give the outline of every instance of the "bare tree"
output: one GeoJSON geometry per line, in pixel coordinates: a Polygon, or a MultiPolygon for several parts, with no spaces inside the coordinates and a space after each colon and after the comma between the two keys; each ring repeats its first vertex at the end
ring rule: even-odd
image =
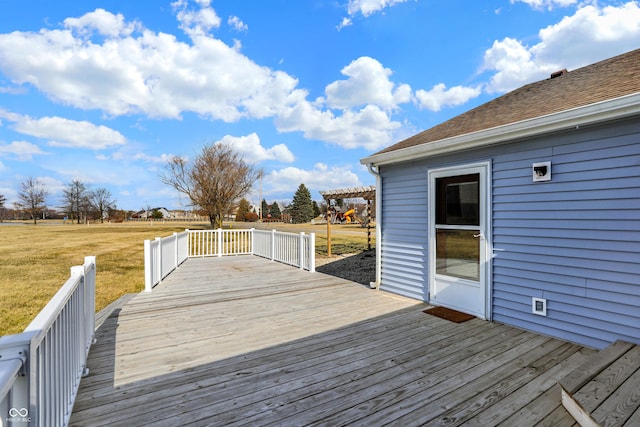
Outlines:
{"type": "Polygon", "coordinates": [[[86,215],[89,205],[89,194],[86,187],[78,178],[74,178],[63,191],[62,202],[65,211],[69,214],[71,221],[76,220],[79,225],[83,214],[86,215]]]}
{"type": "Polygon", "coordinates": [[[109,190],[105,188],[99,188],[90,193],[90,197],[92,204],[98,215],[101,223],[104,223],[104,218],[109,211],[115,209],[117,203],[112,198],[112,196],[109,190]]]}
{"type": "Polygon", "coordinates": [[[37,223],[38,214],[45,208],[45,203],[47,195],[48,194],[43,183],[37,179],[30,177],[21,183],[21,189],[18,193],[18,201],[16,204],[20,209],[25,211],[30,214],[34,224],[37,223]]]}
{"type": "Polygon", "coordinates": [[[167,164],[164,172],[161,176],[162,182],[187,195],[193,207],[199,207],[209,218],[212,227],[217,228],[222,227],[223,214],[230,210],[234,202],[248,193],[255,181],[262,176],[263,172],[246,163],[238,153],[233,151],[229,144],[214,144],[205,146],[200,154],[190,163],[184,158],[176,156],[170,159],[167,164]]]}

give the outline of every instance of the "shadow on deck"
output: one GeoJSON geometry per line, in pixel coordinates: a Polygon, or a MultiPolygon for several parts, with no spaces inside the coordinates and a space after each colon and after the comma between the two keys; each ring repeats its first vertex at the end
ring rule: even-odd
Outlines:
{"type": "Polygon", "coordinates": [[[97,340],[89,356],[90,375],[82,381],[70,425],[342,425],[461,425],[573,425],[575,421],[561,406],[558,381],[581,365],[596,352],[577,345],[477,319],[459,325],[422,313],[427,305],[368,288],[343,279],[319,273],[310,273],[252,256],[222,258],[190,259],[152,292],[139,294],[105,320],[97,332],[97,340]]]}

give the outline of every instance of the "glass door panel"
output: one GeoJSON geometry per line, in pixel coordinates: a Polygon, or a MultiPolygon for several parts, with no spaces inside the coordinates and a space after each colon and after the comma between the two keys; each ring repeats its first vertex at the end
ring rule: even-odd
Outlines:
{"type": "Polygon", "coordinates": [[[477,238],[478,231],[474,230],[440,229],[436,229],[436,273],[476,281],[480,281],[480,239],[477,238]]]}
{"type": "Polygon", "coordinates": [[[479,189],[480,175],[476,174],[449,176],[436,179],[436,221],[435,225],[436,237],[436,274],[440,274],[455,277],[476,281],[480,280],[480,219],[480,193],[479,189]]]}
{"type": "Polygon", "coordinates": [[[471,174],[469,175],[454,176],[436,179],[436,224],[441,225],[472,225],[479,226],[479,222],[480,218],[479,211],[480,202],[479,197],[479,174],[471,174]]]}

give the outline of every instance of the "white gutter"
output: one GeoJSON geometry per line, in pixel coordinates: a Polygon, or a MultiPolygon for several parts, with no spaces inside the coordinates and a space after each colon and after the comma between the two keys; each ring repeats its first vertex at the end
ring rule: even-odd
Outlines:
{"type": "Polygon", "coordinates": [[[371,172],[371,166],[395,163],[486,146],[523,138],[579,127],[640,114],[640,92],[621,97],[526,120],[436,141],[421,144],[385,153],[375,154],[360,160],[361,164],[366,164],[371,172]]]}
{"type": "Polygon", "coordinates": [[[369,172],[376,177],[376,197],[375,201],[376,217],[376,228],[375,226],[376,234],[376,254],[375,277],[375,282],[370,282],[369,285],[372,289],[379,289],[381,281],[381,256],[382,234],[382,179],[379,170],[373,170],[374,167],[371,163],[367,164],[369,172]]]}

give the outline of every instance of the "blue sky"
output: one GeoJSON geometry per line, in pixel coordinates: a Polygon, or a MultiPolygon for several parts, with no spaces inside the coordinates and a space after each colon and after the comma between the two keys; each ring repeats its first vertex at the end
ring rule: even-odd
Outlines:
{"type": "Polygon", "coordinates": [[[250,162],[265,170],[264,180],[248,198],[288,202],[301,182],[307,186],[316,200],[322,199],[317,191],[375,183],[359,159],[529,82],[544,79],[553,71],[580,67],[640,47],[640,4],[636,1],[524,0],[211,0],[146,1],[84,0],[0,0],[0,190],[10,208],[25,177],[39,178],[49,191],[48,206],[59,207],[62,189],[77,177],[90,188],[109,188],[120,209],[138,210],[147,207],[188,208],[188,201],[160,181],[159,175],[170,155],[195,157],[206,143],[228,142],[250,162]]]}

